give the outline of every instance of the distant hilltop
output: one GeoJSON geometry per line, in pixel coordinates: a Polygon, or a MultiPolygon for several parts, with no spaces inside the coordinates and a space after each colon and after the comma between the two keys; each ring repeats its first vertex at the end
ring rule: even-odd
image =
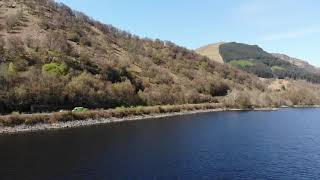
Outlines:
{"type": "Polygon", "coordinates": [[[251,45],[240,43],[233,42],[229,43],[223,42],[218,43],[209,45],[196,49],[196,52],[202,55],[206,56],[212,60],[221,63],[227,63],[246,71],[257,75],[264,78],[271,78],[275,77],[280,78],[284,78],[305,79],[312,82],[320,82],[319,73],[320,75],[320,69],[316,67],[311,65],[305,61],[290,57],[286,55],[282,54],[272,54],[265,51],[257,45],[251,45]]]}
{"type": "Polygon", "coordinates": [[[202,55],[206,56],[211,59],[215,61],[220,63],[224,63],[224,60],[220,53],[220,46],[226,43],[224,42],[218,42],[220,43],[211,44],[200,48],[196,50],[196,52],[202,55]]]}
{"type": "Polygon", "coordinates": [[[278,53],[272,53],[274,56],[286,61],[290,62],[290,63],[295,65],[301,68],[305,69],[310,72],[318,74],[320,73],[320,68],[312,65],[307,62],[307,61],[291,57],[287,55],[278,53]]]}

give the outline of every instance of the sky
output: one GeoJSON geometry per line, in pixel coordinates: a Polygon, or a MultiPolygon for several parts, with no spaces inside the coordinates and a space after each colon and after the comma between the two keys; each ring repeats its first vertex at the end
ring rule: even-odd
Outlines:
{"type": "Polygon", "coordinates": [[[258,45],[269,52],[282,53],[298,58],[306,60],[312,64],[320,67],[320,48],[319,44],[320,40],[320,1],[312,0],[56,0],[67,5],[76,10],[83,12],[89,16],[106,24],[110,24],[116,27],[142,37],[146,37],[154,39],[169,40],[179,45],[191,49],[195,49],[203,46],[209,44],[222,41],[229,42],[238,42],[258,45]]]}

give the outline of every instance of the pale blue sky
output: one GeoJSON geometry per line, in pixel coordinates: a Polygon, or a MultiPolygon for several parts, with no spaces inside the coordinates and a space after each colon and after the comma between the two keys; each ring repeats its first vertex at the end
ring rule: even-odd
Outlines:
{"type": "Polygon", "coordinates": [[[74,9],[84,12],[89,16],[104,23],[109,24],[142,37],[157,38],[164,40],[169,40],[179,45],[192,49],[208,44],[220,41],[234,41],[252,44],[257,44],[269,52],[274,52],[285,53],[291,56],[307,60],[311,63],[320,67],[320,48],[319,44],[320,40],[320,1],[312,0],[202,0],[57,0],[70,6],[74,9]]]}

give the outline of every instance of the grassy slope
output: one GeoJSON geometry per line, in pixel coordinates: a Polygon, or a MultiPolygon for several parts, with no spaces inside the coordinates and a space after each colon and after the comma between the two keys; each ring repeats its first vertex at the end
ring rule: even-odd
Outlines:
{"type": "Polygon", "coordinates": [[[224,61],[221,55],[220,54],[220,46],[224,44],[224,42],[220,42],[220,43],[213,44],[205,46],[195,50],[198,53],[211,59],[212,60],[213,60],[220,63],[224,63],[224,61]]]}
{"type": "Polygon", "coordinates": [[[254,62],[247,60],[233,60],[229,62],[231,65],[238,67],[247,67],[254,66],[255,64],[254,62]]]}
{"type": "Polygon", "coordinates": [[[285,71],[285,68],[278,66],[272,66],[272,68],[271,68],[273,72],[278,71],[285,71]]]}

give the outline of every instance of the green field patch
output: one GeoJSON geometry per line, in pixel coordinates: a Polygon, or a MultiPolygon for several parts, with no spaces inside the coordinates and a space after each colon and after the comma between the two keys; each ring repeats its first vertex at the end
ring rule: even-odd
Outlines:
{"type": "Polygon", "coordinates": [[[285,69],[285,68],[278,66],[274,66],[271,68],[273,72],[278,71],[284,71],[285,69]]]}
{"type": "Polygon", "coordinates": [[[243,67],[250,67],[255,65],[255,63],[249,60],[233,60],[229,62],[231,63],[230,64],[234,66],[243,67]]]}

